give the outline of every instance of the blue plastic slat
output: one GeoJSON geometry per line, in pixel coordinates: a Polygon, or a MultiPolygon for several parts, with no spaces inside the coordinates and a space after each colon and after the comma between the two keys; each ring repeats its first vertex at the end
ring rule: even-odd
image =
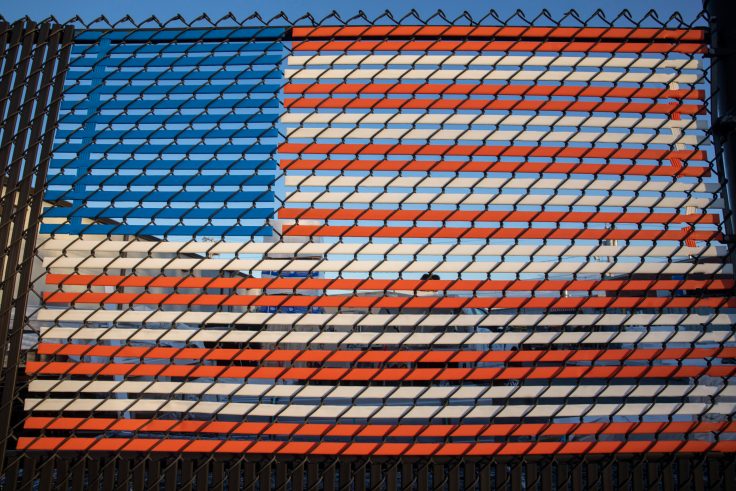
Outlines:
{"type": "Polygon", "coordinates": [[[273,235],[273,229],[268,226],[259,227],[255,226],[217,226],[213,225],[201,226],[193,226],[139,225],[92,224],[41,224],[41,234],[66,234],[77,235],[81,234],[106,235],[111,235],[186,236],[227,236],[250,237],[269,237],[273,235]]]}
{"type": "Polygon", "coordinates": [[[280,90],[282,85],[274,84],[251,83],[221,84],[201,84],[153,85],[149,84],[141,85],[105,85],[101,87],[88,85],[71,85],[65,89],[65,93],[79,95],[87,94],[97,87],[99,95],[110,95],[114,94],[123,95],[186,95],[201,94],[206,95],[219,94],[277,94],[280,90]]]}
{"type": "Polygon", "coordinates": [[[49,186],[132,186],[215,186],[272,186],[275,182],[275,177],[257,174],[235,175],[226,175],[119,175],[86,175],[79,177],[71,175],[62,175],[50,176],[48,180],[49,186]]]}
{"type": "Polygon", "coordinates": [[[210,56],[204,55],[169,57],[136,57],[132,56],[124,57],[106,57],[101,59],[89,57],[79,58],[71,63],[70,68],[74,69],[94,66],[136,68],[157,67],[162,68],[167,67],[220,66],[233,66],[278,65],[285,57],[278,55],[270,55],[265,54],[241,55],[214,55],[210,56]]]}
{"type": "Polygon", "coordinates": [[[200,191],[105,191],[96,190],[92,191],[72,190],[58,191],[49,189],[45,194],[45,199],[49,201],[55,201],[59,200],[72,201],[78,200],[100,202],[137,202],[154,203],[177,202],[191,203],[200,202],[221,203],[225,202],[252,203],[274,203],[275,197],[272,191],[200,191]]]}
{"type": "MultiPolygon", "coordinates": [[[[257,99],[247,98],[219,99],[157,100],[135,100],[131,101],[121,100],[115,100],[101,101],[97,107],[99,111],[126,110],[150,110],[154,109],[161,110],[192,109],[248,109],[277,108],[281,105],[275,95],[273,97],[257,99]]],[[[61,106],[62,110],[80,109],[84,108],[85,101],[64,101],[61,106]]]]}
{"type": "Polygon", "coordinates": [[[117,143],[109,144],[79,144],[65,143],[58,146],[55,151],[61,153],[76,153],[85,150],[91,153],[101,153],[110,154],[115,153],[132,154],[136,153],[164,155],[171,154],[266,154],[274,154],[277,150],[277,145],[245,144],[223,144],[219,145],[207,144],[192,144],[188,145],[182,144],[121,144],[117,143]]]}
{"type": "Polygon", "coordinates": [[[262,28],[254,27],[222,28],[187,28],[178,29],[137,29],[133,30],[119,29],[111,30],[105,29],[97,30],[93,29],[77,31],[75,38],[75,43],[92,42],[98,42],[101,38],[106,38],[112,41],[125,42],[173,42],[224,41],[249,40],[280,39],[285,36],[286,29],[279,27],[266,27],[262,28]]]}
{"type": "MultiPolygon", "coordinates": [[[[190,42],[151,44],[130,43],[132,44],[117,43],[111,48],[110,53],[119,54],[192,54],[234,52],[271,52],[283,50],[283,44],[280,40],[264,41],[247,41],[226,40],[219,42],[190,42]]],[[[99,52],[99,45],[76,44],[72,49],[72,63],[76,62],[74,56],[93,55],[99,52]]]]}
{"type": "Polygon", "coordinates": [[[79,217],[89,219],[114,219],[118,220],[127,219],[178,219],[190,220],[194,219],[207,220],[262,220],[273,218],[275,211],[271,208],[218,208],[214,209],[196,208],[93,208],[84,207],[79,209],[65,207],[54,207],[45,211],[43,216],[49,218],[79,217]]]}
{"type": "Polygon", "coordinates": [[[140,170],[144,169],[159,170],[200,170],[204,171],[221,170],[237,170],[241,171],[250,170],[255,171],[259,170],[270,171],[277,169],[277,162],[273,160],[244,160],[240,159],[210,160],[193,159],[189,160],[99,160],[91,161],[78,159],[52,159],[50,169],[74,168],[97,169],[111,169],[140,170]]]}
{"type": "MultiPolygon", "coordinates": [[[[144,70],[132,71],[117,71],[106,72],[102,78],[104,80],[142,80],[149,81],[162,80],[166,81],[175,80],[196,80],[200,81],[211,80],[267,80],[281,79],[283,74],[275,67],[271,70],[251,70],[247,69],[225,70],[212,70],[170,71],[166,70],[148,71],[144,70]]],[[[88,70],[83,71],[77,70],[67,72],[67,80],[90,80],[97,79],[99,75],[93,74],[88,70]]]]}
{"type": "MultiPolygon", "coordinates": [[[[270,138],[279,136],[278,130],[274,128],[254,129],[243,128],[239,129],[215,129],[202,130],[196,129],[172,130],[161,129],[149,130],[132,129],[130,130],[111,130],[107,129],[101,130],[96,134],[96,137],[108,139],[157,139],[194,138],[198,139],[215,138],[270,138]]],[[[74,130],[57,130],[56,135],[57,141],[82,137],[81,129],[74,130]]]]}
{"type": "MultiPolygon", "coordinates": [[[[152,124],[156,125],[167,124],[202,124],[233,123],[237,124],[258,123],[276,123],[281,115],[275,114],[206,114],[168,115],[152,114],[138,115],[120,114],[110,115],[104,114],[100,115],[94,114],[94,123],[99,124],[152,124]]],[[[90,119],[90,115],[68,113],[60,116],[60,124],[81,124],[90,119]]]]}

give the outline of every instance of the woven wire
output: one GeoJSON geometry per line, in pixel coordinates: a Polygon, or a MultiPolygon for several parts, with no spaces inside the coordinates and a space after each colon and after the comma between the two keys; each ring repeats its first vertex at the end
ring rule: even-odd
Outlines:
{"type": "MultiPolygon", "coordinates": [[[[15,411],[8,443],[56,456],[67,452],[204,453],[206,467],[220,454],[361,456],[370,463],[381,457],[469,457],[733,451],[733,316],[730,213],[724,203],[722,166],[709,134],[711,93],[706,42],[687,40],[707,24],[704,13],[687,23],[678,15],[662,21],[652,12],[639,21],[624,13],[608,21],[601,11],[586,19],[573,11],[561,18],[525,15],[446,18],[445,14],[341,18],[201,19],[65,21],[77,26],[48,177],[20,370],[27,374],[16,390],[25,407],[15,411]],[[673,54],[655,52],[660,40],[688,48],[673,54]],[[477,36],[471,27],[518,29],[477,36]]],[[[341,480],[333,465],[325,476],[341,480]]]]}

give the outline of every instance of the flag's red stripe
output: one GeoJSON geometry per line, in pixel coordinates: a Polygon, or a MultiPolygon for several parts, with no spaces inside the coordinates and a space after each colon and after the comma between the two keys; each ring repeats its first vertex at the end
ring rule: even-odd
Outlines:
{"type": "Polygon", "coordinates": [[[272,350],[262,349],[194,348],[184,348],[145,346],[123,346],[87,344],[39,343],[37,351],[39,355],[60,356],[85,356],[99,358],[134,358],[147,359],[270,362],[299,363],[532,363],[551,363],[597,361],[644,361],[719,358],[736,358],[736,348],[688,348],[638,349],[525,350],[513,351],[507,350],[489,351],[467,350],[460,351],[448,350],[331,350],[309,349],[305,350],[285,349],[272,350]]]}
{"type": "Polygon", "coordinates": [[[219,439],[133,438],[19,437],[17,445],[18,450],[47,451],[161,452],[210,453],[288,454],[376,456],[469,456],[522,455],[640,453],[663,453],[736,452],[736,440],[724,440],[716,442],[693,440],[655,440],[584,442],[525,442],[503,443],[387,443],[264,441],[229,440],[219,439]]]}
{"type": "Polygon", "coordinates": [[[706,177],[711,175],[710,168],[705,166],[645,165],[618,164],[562,163],[512,162],[455,161],[389,160],[375,160],[363,159],[359,160],[307,159],[281,159],[280,168],[284,170],[356,170],[369,171],[373,170],[388,171],[485,172],[514,173],[542,173],[606,175],[706,177]]]}
{"type": "Polygon", "coordinates": [[[376,382],[457,381],[521,380],[578,379],[592,378],[596,379],[629,378],[643,379],[652,378],[686,378],[706,376],[721,377],[730,377],[736,374],[736,365],[696,366],[692,365],[676,366],[667,365],[657,366],[608,365],[524,367],[437,368],[355,368],[265,367],[203,365],[196,366],[176,364],[107,363],[79,362],[49,362],[29,361],[26,365],[26,374],[96,376],[161,377],[253,379],[348,382],[376,382]]]}
{"type": "Polygon", "coordinates": [[[577,280],[409,280],[298,278],[226,278],[159,276],[74,275],[58,274],[47,274],[45,279],[48,284],[61,285],[128,287],[249,289],[294,290],[332,290],[353,291],[364,290],[455,291],[558,291],[649,291],[660,290],[664,291],[683,290],[723,290],[733,288],[736,284],[733,279],[684,280],[577,280]]]}
{"type": "Polygon", "coordinates": [[[24,421],[24,428],[28,430],[72,431],[123,431],[246,435],[278,435],[304,437],[404,438],[409,437],[435,438],[510,437],[554,437],[576,435],[635,435],[705,433],[736,433],[736,422],[626,422],[604,423],[498,424],[443,424],[416,425],[406,424],[370,424],[366,425],[354,424],[276,423],[181,420],[132,418],[128,419],[100,418],[41,417],[31,416],[24,421]]]}
{"type": "Polygon", "coordinates": [[[446,99],[394,98],[386,99],[364,98],[334,98],[288,98],[284,100],[284,107],[294,109],[314,108],[329,109],[404,109],[451,110],[487,110],[508,111],[512,110],[529,111],[558,111],[657,114],[671,115],[676,114],[698,115],[704,114],[705,106],[692,104],[668,103],[663,104],[632,102],[555,101],[494,99],[490,100],[478,99],[446,99]]]}
{"type": "Polygon", "coordinates": [[[634,28],[595,27],[546,27],[516,26],[414,26],[402,25],[400,26],[339,26],[295,27],[292,31],[292,38],[299,39],[325,38],[329,39],[344,38],[361,38],[372,37],[385,38],[406,37],[412,39],[424,36],[435,38],[459,37],[464,38],[484,38],[491,37],[496,39],[506,37],[513,39],[532,39],[536,38],[562,40],[584,39],[595,40],[619,40],[687,42],[702,44],[705,39],[705,31],[700,29],[634,28]]]}
{"type": "Polygon", "coordinates": [[[401,155],[410,156],[429,155],[446,157],[451,156],[540,158],[558,158],[581,159],[587,158],[637,160],[658,160],[679,159],[683,161],[693,160],[706,161],[706,151],[698,150],[635,149],[616,147],[605,148],[601,147],[539,146],[508,145],[504,146],[480,145],[430,144],[406,144],[306,143],[284,143],[279,146],[279,152],[283,154],[376,155],[401,155]]]}
{"type": "Polygon", "coordinates": [[[707,224],[716,225],[720,223],[720,217],[715,214],[644,213],[536,211],[493,211],[441,210],[409,210],[334,208],[281,208],[278,212],[278,218],[285,219],[335,220],[407,221],[424,221],[445,222],[449,221],[468,222],[523,222],[532,223],[547,222],[558,223],[563,222],[594,223],[681,224],[707,224]]]}
{"type": "Polygon", "coordinates": [[[291,83],[284,85],[284,94],[376,95],[452,95],[533,96],[588,97],[604,98],[609,97],[632,99],[638,98],[651,99],[675,99],[679,100],[690,99],[702,100],[706,97],[704,91],[693,89],[676,89],[641,87],[612,87],[565,85],[542,85],[525,83],[503,84],[490,82],[481,84],[417,83],[401,83],[397,84],[381,83],[325,83],[307,84],[291,83]]]}
{"type": "Polygon", "coordinates": [[[292,52],[309,51],[368,51],[372,52],[387,51],[478,51],[523,52],[553,52],[598,53],[676,53],[699,54],[707,52],[705,46],[701,43],[640,42],[622,41],[527,41],[511,40],[507,41],[430,39],[431,40],[376,40],[316,40],[294,41],[292,45],[292,52]]]}
{"type": "Polygon", "coordinates": [[[51,304],[116,304],[149,305],[214,306],[291,307],[303,307],[353,309],[457,309],[465,308],[502,309],[536,308],[541,309],[564,309],[651,308],[655,309],[674,308],[717,308],[736,307],[736,297],[608,297],[604,296],[588,297],[389,297],[342,295],[325,295],[321,296],[264,294],[260,295],[218,294],[148,293],[44,292],[44,302],[51,304]]]}
{"type": "Polygon", "coordinates": [[[412,238],[495,239],[534,239],[583,240],[621,240],[672,241],[719,241],[723,237],[719,232],[683,230],[661,230],[589,229],[525,228],[437,227],[364,226],[310,225],[285,225],[282,229],[283,236],[320,237],[361,237],[412,238]]]}

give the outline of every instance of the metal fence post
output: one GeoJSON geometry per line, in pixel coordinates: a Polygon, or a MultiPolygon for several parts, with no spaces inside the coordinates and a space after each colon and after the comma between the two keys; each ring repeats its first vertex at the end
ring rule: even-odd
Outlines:
{"type": "Polygon", "coordinates": [[[736,3],[728,0],[704,0],[704,7],[709,15],[710,29],[711,77],[712,130],[715,144],[717,164],[723,180],[724,188],[723,196],[728,214],[725,218],[726,222],[726,230],[732,242],[736,228],[736,214],[733,207],[736,196],[736,31],[733,27],[736,23],[736,3]]]}

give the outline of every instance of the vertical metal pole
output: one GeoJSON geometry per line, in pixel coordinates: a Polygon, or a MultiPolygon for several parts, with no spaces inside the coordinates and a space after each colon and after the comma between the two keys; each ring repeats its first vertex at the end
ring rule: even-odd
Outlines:
{"type": "Polygon", "coordinates": [[[736,201],[736,27],[736,3],[732,0],[704,0],[704,7],[709,15],[710,27],[711,81],[712,85],[711,96],[712,128],[716,152],[716,159],[723,186],[723,196],[726,212],[726,230],[729,242],[733,244],[736,227],[736,211],[733,206],[736,201]]]}

